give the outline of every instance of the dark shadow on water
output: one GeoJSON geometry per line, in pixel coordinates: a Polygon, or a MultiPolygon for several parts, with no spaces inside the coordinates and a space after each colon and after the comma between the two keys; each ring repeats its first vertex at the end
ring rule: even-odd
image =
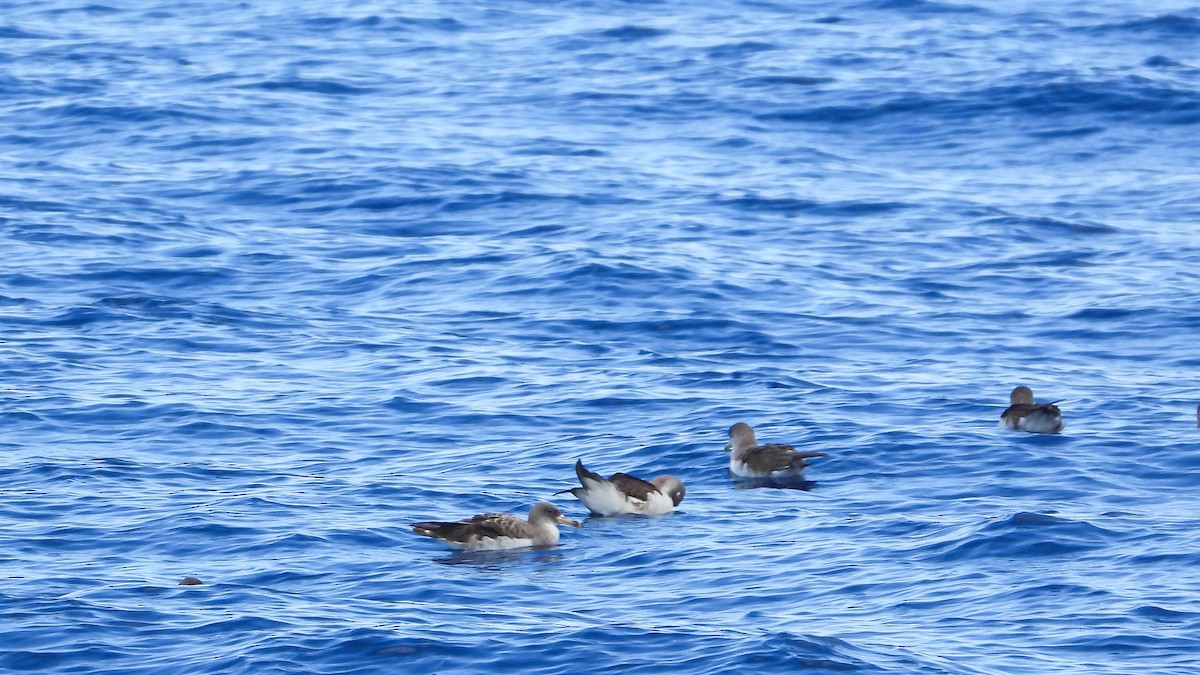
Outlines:
{"type": "Polygon", "coordinates": [[[752,478],[734,477],[732,482],[734,489],[752,489],[763,488],[786,489],[810,491],[817,485],[817,481],[811,481],[800,478],[752,478]]]}
{"type": "Polygon", "coordinates": [[[644,519],[644,517],[637,514],[622,514],[607,516],[591,513],[581,521],[584,526],[592,526],[610,522],[629,521],[644,519]]]}
{"type": "Polygon", "coordinates": [[[455,551],[445,557],[434,559],[438,563],[448,565],[467,565],[485,568],[492,567],[498,569],[503,566],[526,562],[534,562],[547,564],[559,562],[562,558],[562,554],[555,548],[550,547],[536,548],[489,551],[455,551]]]}
{"type": "Polygon", "coordinates": [[[630,528],[641,528],[650,527],[664,518],[670,518],[682,512],[679,509],[666,514],[656,515],[632,514],[620,514],[608,516],[590,514],[582,520],[582,526],[595,532],[601,532],[608,528],[621,528],[626,531],[630,528]]]}

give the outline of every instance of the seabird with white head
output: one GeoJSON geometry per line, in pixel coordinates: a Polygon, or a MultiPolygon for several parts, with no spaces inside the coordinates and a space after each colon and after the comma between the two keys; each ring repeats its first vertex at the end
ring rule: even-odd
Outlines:
{"type": "Polygon", "coordinates": [[[1021,430],[1034,433],[1056,434],[1064,428],[1060,409],[1054,404],[1060,401],[1036,404],[1031,388],[1024,386],[1017,386],[1010,394],[1010,406],[1001,414],[1000,425],[1004,429],[1021,430]]]}
{"type": "Polygon", "coordinates": [[[728,432],[730,440],[725,449],[731,451],[729,467],[731,472],[740,477],[753,478],[782,477],[795,478],[800,477],[808,465],[805,459],[826,456],[825,452],[797,451],[792,445],[774,444],[759,445],[753,429],[747,424],[739,422],[730,427],[728,432]]]}
{"type": "Polygon", "coordinates": [[[685,489],[681,481],[671,475],[662,475],[647,481],[625,473],[616,473],[606,479],[584,467],[581,460],[577,460],[575,470],[582,487],[561,491],[571,493],[596,515],[607,516],[630,514],[660,515],[670,512],[684,499],[685,489]]]}
{"type": "Polygon", "coordinates": [[[499,550],[535,546],[551,546],[557,544],[560,535],[558,524],[580,527],[580,523],[566,518],[555,505],[545,502],[539,502],[530,509],[528,520],[509,514],[491,513],[478,515],[455,522],[424,522],[414,523],[410,526],[419,534],[433,538],[453,547],[466,550],[499,550]]]}

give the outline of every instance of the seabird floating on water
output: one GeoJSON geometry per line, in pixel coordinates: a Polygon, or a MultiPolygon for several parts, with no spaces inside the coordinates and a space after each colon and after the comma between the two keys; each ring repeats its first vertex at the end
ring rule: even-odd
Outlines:
{"type": "Polygon", "coordinates": [[[547,502],[539,502],[530,510],[528,520],[509,514],[492,513],[478,515],[455,522],[424,522],[414,523],[410,526],[419,534],[431,537],[453,547],[468,550],[496,550],[535,546],[548,546],[556,544],[559,539],[558,523],[579,528],[581,523],[565,518],[556,506],[547,502]]]}
{"type": "Polygon", "coordinates": [[[585,468],[580,459],[574,467],[582,487],[561,491],[571,493],[590,509],[593,514],[604,516],[627,514],[659,515],[671,512],[684,499],[685,489],[681,481],[670,475],[657,476],[649,482],[625,473],[615,473],[607,479],[585,468]]]}
{"type": "Polygon", "coordinates": [[[1000,424],[1002,428],[1028,431],[1026,432],[1052,434],[1060,432],[1064,427],[1059,408],[1055,405],[1058,401],[1039,404],[1035,403],[1033,392],[1028,386],[1017,386],[1010,394],[1010,406],[1001,415],[1000,424]]]}
{"type": "Polygon", "coordinates": [[[747,424],[739,422],[730,427],[729,432],[730,441],[725,448],[731,451],[729,469],[736,475],[749,478],[780,477],[797,478],[801,476],[807,466],[806,459],[827,455],[823,452],[796,451],[792,445],[772,444],[758,445],[753,429],[747,424]]]}

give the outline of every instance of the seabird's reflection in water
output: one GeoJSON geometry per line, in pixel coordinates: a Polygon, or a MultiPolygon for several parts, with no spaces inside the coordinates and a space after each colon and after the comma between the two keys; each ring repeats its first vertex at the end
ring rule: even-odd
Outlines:
{"type": "Polygon", "coordinates": [[[435,559],[438,563],[448,565],[464,565],[501,570],[503,566],[524,562],[533,562],[545,564],[556,563],[562,560],[562,553],[556,549],[544,548],[531,548],[516,550],[476,551],[455,551],[447,556],[435,559]]]}
{"type": "Polygon", "coordinates": [[[810,491],[817,485],[817,481],[811,481],[798,478],[790,480],[781,478],[744,478],[731,473],[734,489],[752,489],[763,488],[788,489],[810,491]]]}

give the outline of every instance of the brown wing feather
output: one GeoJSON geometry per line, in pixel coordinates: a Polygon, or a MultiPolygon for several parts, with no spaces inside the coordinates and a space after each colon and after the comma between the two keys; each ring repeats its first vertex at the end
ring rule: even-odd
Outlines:
{"type": "Polygon", "coordinates": [[[526,522],[510,514],[490,513],[481,514],[455,522],[431,522],[415,523],[410,526],[419,533],[453,541],[464,542],[474,539],[508,537],[523,538],[529,536],[525,530],[526,522]]]}
{"type": "Polygon", "coordinates": [[[631,475],[623,473],[616,473],[609,477],[609,481],[621,492],[638,500],[647,501],[651,492],[657,492],[658,488],[653,484],[631,475]]]}
{"type": "Polygon", "coordinates": [[[1061,411],[1057,406],[1052,403],[1043,403],[1041,404],[1017,404],[1009,406],[1002,414],[1000,419],[1011,419],[1015,421],[1028,416],[1035,412],[1042,412],[1049,415],[1061,415],[1061,411]]]}
{"type": "Polygon", "coordinates": [[[601,482],[605,479],[600,475],[585,468],[581,460],[577,460],[575,467],[576,474],[581,484],[586,486],[585,479],[589,479],[596,482],[601,482]]]}
{"type": "Polygon", "coordinates": [[[766,444],[749,449],[743,457],[743,461],[753,470],[759,472],[769,472],[780,471],[796,467],[802,467],[806,464],[802,461],[807,458],[825,456],[826,453],[809,451],[797,452],[793,446],[780,444],[766,444]]]}
{"type": "Polygon", "coordinates": [[[1007,419],[1018,420],[1026,415],[1038,406],[1034,405],[1028,404],[1015,404],[1008,407],[1001,415],[1001,419],[1007,419]]]}

